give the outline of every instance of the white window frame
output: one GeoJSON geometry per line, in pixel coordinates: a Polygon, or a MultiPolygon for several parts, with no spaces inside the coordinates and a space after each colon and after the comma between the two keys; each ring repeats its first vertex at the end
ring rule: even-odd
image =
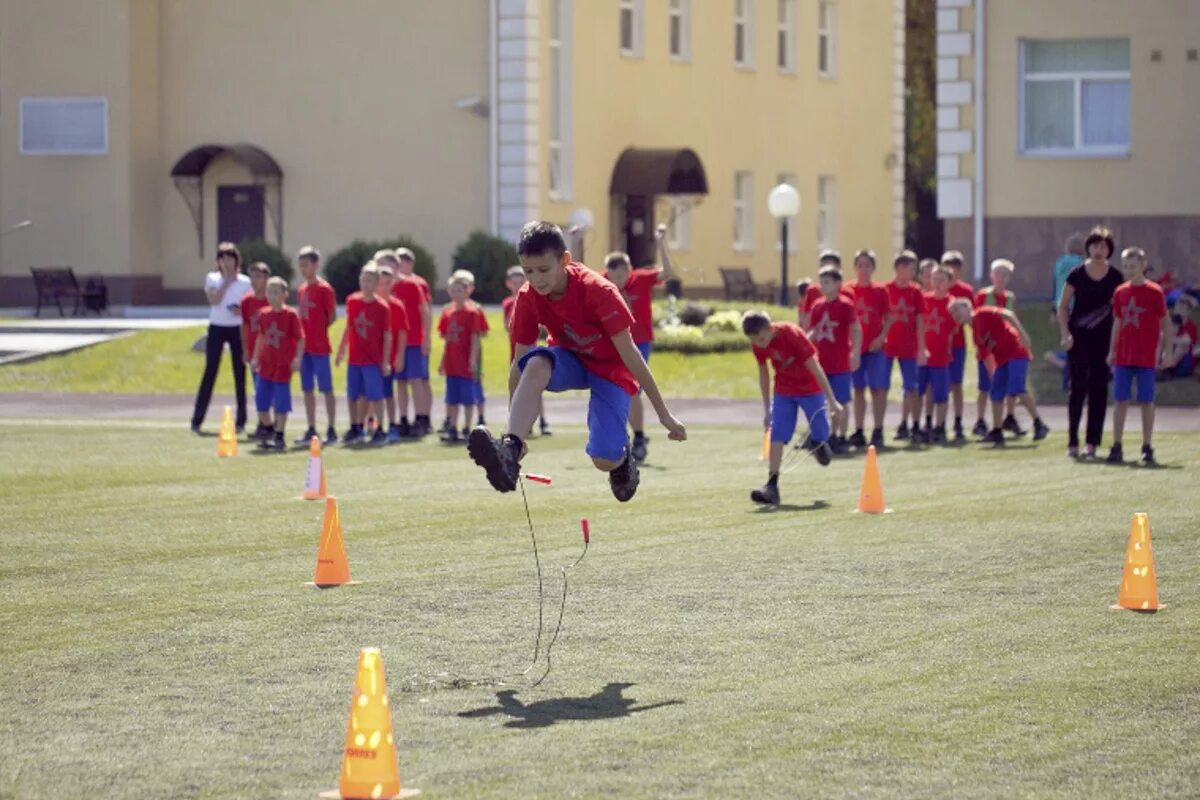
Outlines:
{"type": "MultiPolygon", "coordinates": [[[[1130,91],[1132,96],[1131,70],[1083,71],[1073,71],[1026,74],[1027,49],[1033,41],[1065,41],[1040,39],[1020,39],[1018,49],[1018,154],[1027,158],[1122,158],[1131,155],[1131,143],[1124,145],[1100,146],[1083,144],[1083,95],[1082,86],[1085,81],[1124,81],[1130,84],[1130,91]],[[1075,146],[1068,148],[1030,148],[1026,143],[1026,83],[1031,82],[1053,82],[1068,80],[1073,82],[1074,103],[1073,108],[1075,146]]],[[[1130,120],[1130,134],[1132,139],[1133,114],[1131,97],[1130,120]]],[[[1120,37],[1099,37],[1104,38],[1124,38],[1120,37]]]]}
{"type": "Polygon", "coordinates": [[[110,110],[107,96],[45,96],[43,97],[24,97],[20,99],[18,128],[19,132],[19,151],[22,155],[43,156],[100,156],[109,154],[110,142],[110,110]],[[35,106],[64,106],[88,104],[92,105],[98,102],[103,106],[103,143],[100,147],[86,148],[50,149],[29,146],[26,142],[26,111],[35,106]]]}
{"type": "Polygon", "coordinates": [[[692,247],[692,231],[691,216],[694,206],[691,198],[681,195],[668,196],[668,204],[669,222],[667,236],[667,245],[672,251],[689,252],[692,247]]]}
{"type": "Polygon", "coordinates": [[[836,250],[837,244],[836,205],[836,178],[831,175],[820,175],[817,180],[816,225],[816,241],[818,251],[828,248],[836,250]]]}
{"type": "Polygon", "coordinates": [[[797,71],[797,39],[796,30],[797,8],[797,0],[777,0],[776,66],[781,74],[795,75],[797,71]]]}
{"type": "Polygon", "coordinates": [[[692,33],[692,0],[668,0],[668,52],[671,60],[680,63],[690,63],[692,59],[692,49],[691,45],[692,33]],[[671,27],[677,23],[679,29],[679,48],[677,52],[672,49],[671,34],[671,27]]]}
{"type": "Polygon", "coordinates": [[[738,252],[754,252],[754,183],[752,170],[740,170],[733,174],[733,251],[738,252]]]}
{"type": "MultiPolygon", "coordinates": [[[[797,235],[798,224],[795,216],[789,220],[788,233],[788,246],[789,252],[794,253],[798,250],[797,235]]],[[[795,173],[783,173],[778,175],[775,185],[786,184],[791,186],[799,191],[798,179],[795,173]]],[[[782,251],[782,243],[777,239],[774,246],[777,252],[782,251]]]]}
{"type": "Polygon", "coordinates": [[[552,201],[570,201],[573,195],[572,122],[571,82],[572,78],[572,0],[550,0],[552,11],[548,20],[548,56],[547,61],[549,77],[552,82],[557,81],[557,99],[552,87],[548,93],[547,166],[548,195],[552,201]],[[557,58],[557,71],[554,65],[557,58]]]}
{"type": "Polygon", "coordinates": [[[618,42],[620,53],[623,57],[636,58],[644,58],[644,0],[619,0],[618,21],[618,42]],[[623,30],[622,17],[627,13],[631,14],[631,34],[632,40],[628,49],[621,39],[623,30]]]}
{"type": "Polygon", "coordinates": [[[733,0],[734,42],[734,65],[739,69],[750,70],[754,68],[754,21],[755,15],[754,0],[733,0]],[[738,59],[737,48],[737,39],[739,32],[742,37],[743,49],[742,58],[738,59]]]}
{"type": "Polygon", "coordinates": [[[837,69],[837,31],[836,4],[830,0],[819,0],[817,7],[817,29],[818,37],[817,56],[818,62],[817,67],[820,78],[832,79],[836,77],[837,69]],[[826,64],[821,63],[821,41],[825,41],[826,64]]]}

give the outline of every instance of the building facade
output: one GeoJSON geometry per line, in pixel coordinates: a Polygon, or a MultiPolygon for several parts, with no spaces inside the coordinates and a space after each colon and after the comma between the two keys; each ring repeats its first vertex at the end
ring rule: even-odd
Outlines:
{"type": "Polygon", "coordinates": [[[688,289],[716,291],[719,266],[746,266],[763,282],[779,276],[778,225],[767,215],[766,194],[781,179],[797,185],[803,206],[792,226],[792,276],[810,274],[818,247],[895,249],[903,227],[903,0],[352,0],[0,0],[0,232],[28,218],[32,225],[0,235],[0,306],[31,302],[30,266],[72,266],[80,276],[102,274],[116,303],[196,302],[218,240],[263,237],[290,253],[309,243],[328,253],[356,238],[377,239],[407,233],[430,248],[445,273],[456,245],[479,228],[510,238],[534,216],[583,225],[577,246],[592,263],[614,247],[648,258],[654,223],[668,222],[688,289]]]}
{"type": "Polygon", "coordinates": [[[1055,0],[1035,3],[994,0],[937,0],[938,213],[945,221],[946,246],[963,250],[978,269],[997,256],[1011,258],[1018,266],[1015,289],[1027,297],[1050,297],[1052,266],[1070,233],[1085,232],[1099,222],[1112,227],[1119,247],[1137,245],[1145,248],[1154,268],[1198,280],[1195,255],[1200,249],[1200,155],[1189,133],[1200,125],[1200,4],[1188,0],[1055,0]]]}

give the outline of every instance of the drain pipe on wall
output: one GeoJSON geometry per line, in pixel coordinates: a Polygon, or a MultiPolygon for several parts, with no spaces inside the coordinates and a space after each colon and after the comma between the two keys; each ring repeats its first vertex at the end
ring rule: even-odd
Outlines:
{"type": "Polygon", "coordinates": [[[973,211],[974,268],[976,284],[980,284],[984,281],[985,236],[985,99],[985,39],[986,0],[975,0],[975,118],[974,122],[975,132],[974,196],[973,211]]]}
{"type": "Polygon", "coordinates": [[[498,124],[499,108],[498,85],[498,9],[497,0],[489,0],[489,20],[488,27],[489,39],[488,50],[489,98],[488,131],[489,213],[489,228],[492,235],[499,236],[499,145],[498,140],[499,128],[498,124]]]}

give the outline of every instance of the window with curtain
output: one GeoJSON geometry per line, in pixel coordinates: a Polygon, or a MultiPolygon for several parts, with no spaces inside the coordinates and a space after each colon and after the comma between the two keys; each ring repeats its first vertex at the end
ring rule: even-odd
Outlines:
{"type": "Polygon", "coordinates": [[[642,57],[644,52],[643,42],[644,22],[644,0],[619,0],[619,25],[620,51],[622,55],[633,57],[642,57]]]}
{"type": "Polygon", "coordinates": [[[753,0],[734,0],[734,54],[735,66],[743,68],[751,68],[753,64],[753,0]]]}
{"type": "Polygon", "coordinates": [[[787,73],[794,73],[796,66],[795,0],[777,0],[778,4],[777,13],[777,64],[779,71],[787,73]]]}
{"type": "Polygon", "coordinates": [[[733,249],[737,251],[753,251],[754,238],[753,221],[753,177],[750,171],[739,171],[734,174],[733,229],[733,249]]]}
{"type": "Polygon", "coordinates": [[[672,59],[678,61],[691,61],[691,0],[670,0],[668,10],[668,20],[669,54],[672,59]]]}
{"type": "Polygon", "coordinates": [[[1026,40],[1021,43],[1021,76],[1020,151],[1037,155],[1124,155],[1129,152],[1131,120],[1130,97],[1130,39],[1118,39],[1026,40]]]}

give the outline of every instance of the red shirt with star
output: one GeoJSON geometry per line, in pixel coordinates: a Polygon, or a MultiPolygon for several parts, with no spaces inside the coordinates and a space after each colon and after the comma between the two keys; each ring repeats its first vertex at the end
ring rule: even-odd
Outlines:
{"type": "Polygon", "coordinates": [[[261,343],[261,351],[258,355],[259,375],[266,380],[282,383],[289,383],[292,373],[291,366],[296,355],[298,344],[305,339],[305,334],[300,316],[295,309],[284,305],[280,310],[276,311],[268,307],[258,313],[259,334],[258,339],[261,343]]]}
{"type": "Polygon", "coordinates": [[[840,293],[833,301],[822,298],[811,307],[809,337],[817,350],[819,361],[827,374],[839,374],[851,371],[851,359],[853,347],[852,328],[858,322],[854,304],[840,293]]]}
{"type": "Polygon", "coordinates": [[[634,318],[617,288],[611,282],[579,263],[573,262],[566,267],[567,289],[561,298],[553,300],[536,292],[528,282],[518,293],[512,321],[512,337],[517,344],[531,346],[536,345],[540,325],[548,329],[550,346],[561,346],[575,353],[588,372],[615,383],[632,396],[640,390],[637,381],[621,359],[610,337],[633,326],[634,318]]]}
{"type": "Polygon", "coordinates": [[[297,309],[304,329],[306,348],[305,352],[314,355],[329,355],[332,350],[328,332],[328,328],[336,313],[336,295],[331,285],[323,279],[318,278],[311,282],[305,282],[297,290],[297,309]]]}
{"type": "Polygon", "coordinates": [[[389,311],[389,331],[392,337],[390,359],[393,364],[399,352],[399,336],[403,331],[407,336],[408,324],[408,315],[404,304],[393,295],[385,298],[376,296],[379,300],[387,303],[389,311]]]}
{"type": "Polygon", "coordinates": [[[925,295],[923,311],[924,325],[924,347],[927,351],[926,367],[943,367],[951,364],[953,334],[958,327],[949,313],[949,304],[953,298],[949,294],[940,298],[931,292],[925,295]]]}
{"type": "Polygon", "coordinates": [[[992,354],[998,367],[1017,359],[1030,359],[1031,355],[1022,342],[1018,329],[1004,314],[1001,308],[994,306],[985,306],[974,310],[971,323],[975,345],[978,352],[992,354]]]}
{"type": "Polygon", "coordinates": [[[253,359],[259,329],[257,317],[263,309],[268,308],[270,304],[265,295],[261,298],[251,293],[244,296],[241,301],[240,308],[243,325],[243,331],[245,352],[253,359]]]}
{"type": "MultiPolygon", "coordinates": [[[[974,306],[975,292],[971,284],[961,280],[956,280],[950,286],[948,292],[951,298],[963,298],[971,301],[974,306]]],[[[954,332],[951,347],[955,349],[965,348],[965,337],[964,326],[954,323],[954,332]]]]}
{"type": "Polygon", "coordinates": [[[1117,334],[1115,352],[1115,366],[1153,368],[1157,366],[1161,332],[1161,321],[1168,314],[1163,290],[1155,282],[1147,281],[1138,286],[1128,282],[1121,284],[1114,293],[1112,303],[1115,318],[1121,323],[1117,334]]]}
{"type": "Polygon", "coordinates": [[[384,362],[383,343],[385,333],[389,331],[390,315],[388,306],[373,295],[365,299],[362,292],[355,292],[348,297],[346,303],[347,327],[349,339],[348,363],[354,366],[379,365],[384,362]]]}
{"type": "Polygon", "coordinates": [[[822,393],[821,387],[808,367],[808,361],[817,355],[817,350],[802,328],[791,322],[778,321],[770,324],[775,333],[765,349],[752,344],[752,352],[760,365],[770,361],[774,374],[774,394],[786,396],[804,396],[822,393]]]}
{"type": "Polygon", "coordinates": [[[481,308],[468,300],[462,307],[456,307],[452,302],[443,308],[438,324],[438,330],[445,342],[445,346],[442,367],[444,374],[449,377],[476,378],[476,374],[470,369],[470,357],[473,339],[487,330],[487,324],[481,308]]]}
{"type": "Polygon", "coordinates": [[[502,300],[501,306],[504,324],[508,335],[510,354],[510,362],[512,362],[515,356],[515,348],[516,344],[512,334],[512,318],[516,300],[516,294],[510,294],[502,300]]]}
{"type": "MultiPolygon", "coordinates": [[[[813,307],[818,302],[825,298],[818,282],[812,282],[808,287],[803,297],[798,299],[797,305],[799,310],[805,313],[811,314],[813,307]]],[[[855,300],[855,296],[850,289],[843,285],[838,292],[852,302],[855,300]]]]}
{"type": "MultiPolygon", "coordinates": [[[[624,287],[620,291],[635,319],[631,331],[633,341],[637,344],[654,341],[652,307],[653,289],[662,282],[660,270],[648,268],[629,269],[629,276],[624,287]]],[[[607,272],[603,277],[608,278],[607,272]]]]}
{"type": "Polygon", "coordinates": [[[889,281],[885,286],[889,302],[889,312],[891,316],[891,326],[888,332],[884,347],[885,355],[890,358],[913,359],[917,358],[918,342],[918,317],[923,305],[923,295],[917,283],[911,282],[901,288],[895,281],[889,281]]]}
{"type": "Polygon", "coordinates": [[[398,273],[391,293],[404,304],[407,320],[407,346],[422,345],[426,339],[420,311],[422,303],[432,303],[432,294],[428,284],[424,278],[415,273],[407,276],[398,273]]]}
{"type": "Polygon", "coordinates": [[[856,283],[850,286],[854,301],[856,314],[862,330],[863,342],[863,353],[868,352],[872,342],[879,337],[889,305],[889,297],[884,286],[873,282],[864,286],[856,283]]]}

